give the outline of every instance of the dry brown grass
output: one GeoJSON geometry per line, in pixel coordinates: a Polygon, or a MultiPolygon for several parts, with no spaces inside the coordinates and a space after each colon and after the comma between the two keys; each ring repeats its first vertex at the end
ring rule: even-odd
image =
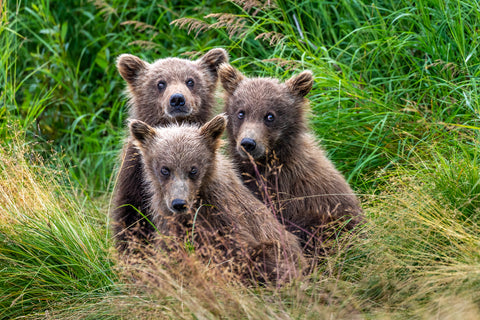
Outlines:
{"type": "Polygon", "coordinates": [[[191,18],[181,18],[174,20],[171,24],[176,26],[182,29],[186,29],[188,32],[188,34],[195,32],[195,37],[196,37],[202,32],[208,29],[209,25],[205,22],[197,19],[191,18]]]}
{"type": "Polygon", "coordinates": [[[16,141],[13,145],[8,146],[0,145],[0,221],[5,224],[12,223],[16,220],[11,214],[15,214],[17,218],[23,216],[35,216],[42,212],[46,212],[53,206],[58,205],[57,200],[53,195],[56,188],[57,183],[54,178],[56,174],[60,174],[60,172],[48,172],[42,169],[43,163],[41,158],[30,150],[27,146],[16,141]]]}
{"type": "MultiPolygon", "coordinates": [[[[360,319],[369,318],[384,319],[412,317],[423,319],[439,318],[444,319],[476,319],[480,313],[476,288],[480,280],[479,263],[480,229],[474,222],[462,220],[459,211],[432,196],[427,176],[418,174],[418,170],[410,171],[399,169],[387,173],[390,177],[381,194],[373,196],[364,201],[368,222],[362,232],[348,234],[331,240],[332,251],[317,260],[317,267],[308,275],[289,284],[280,285],[260,284],[254,281],[245,282],[234,268],[210,247],[190,247],[186,245],[189,236],[179,242],[174,250],[160,250],[154,247],[142,248],[142,253],[119,259],[107,273],[116,277],[115,284],[107,289],[91,287],[93,295],[74,300],[71,289],[66,282],[64,299],[51,303],[48,312],[44,310],[29,314],[30,318],[70,319],[109,316],[137,319],[216,319],[220,318],[231,319],[360,319]]],[[[61,215],[83,216],[75,194],[70,194],[59,183],[58,177],[64,175],[63,169],[45,168],[43,161],[24,144],[18,142],[0,149],[0,219],[4,231],[15,232],[17,224],[28,217],[30,225],[38,221],[39,232],[50,218],[53,229],[63,223],[61,215]]],[[[95,255],[109,255],[113,252],[92,250],[86,226],[68,224],[71,248],[78,248],[78,259],[96,260],[95,255]]],[[[50,274],[57,267],[41,261],[42,265],[34,274],[40,278],[45,271],[45,278],[58,284],[50,274]]],[[[42,289],[25,286],[25,292],[42,289]]],[[[58,245],[67,240],[58,239],[58,245]]],[[[78,296],[87,295],[80,290],[78,296]]],[[[72,281],[78,281],[72,273],[72,281]]]]}
{"type": "Polygon", "coordinates": [[[172,256],[156,252],[147,259],[143,258],[118,264],[123,283],[131,283],[129,296],[138,298],[134,300],[120,298],[124,301],[117,303],[119,315],[129,308],[125,305],[133,305],[143,315],[138,318],[146,319],[161,318],[190,319],[193,317],[203,319],[292,319],[296,318],[313,319],[361,319],[359,306],[351,297],[345,295],[343,284],[339,283],[332,279],[314,277],[281,287],[263,286],[250,286],[240,283],[233,274],[220,273],[202,263],[194,256],[183,256],[183,260],[176,260],[172,256]]]}
{"type": "MultiPolygon", "coordinates": [[[[247,24],[247,20],[243,16],[234,14],[226,13],[212,13],[204,17],[205,19],[214,18],[217,22],[209,23],[198,19],[192,18],[181,18],[174,20],[171,24],[176,26],[182,29],[186,29],[190,35],[190,33],[195,32],[195,38],[201,33],[207,30],[212,29],[221,29],[225,28],[227,33],[230,38],[237,37],[244,37],[249,29],[247,24]]],[[[272,34],[268,39],[274,38],[272,34]]]]}

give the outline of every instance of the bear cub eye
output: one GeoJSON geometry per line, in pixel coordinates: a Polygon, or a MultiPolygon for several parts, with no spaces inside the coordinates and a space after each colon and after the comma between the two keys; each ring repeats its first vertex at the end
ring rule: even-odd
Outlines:
{"type": "Polygon", "coordinates": [[[244,119],[245,115],[245,112],[243,111],[239,111],[237,115],[238,119],[244,119]]]}
{"type": "Polygon", "coordinates": [[[186,82],[187,87],[192,88],[194,87],[194,80],[192,79],[188,79],[186,82]]]}
{"type": "Polygon", "coordinates": [[[159,91],[163,91],[166,87],[167,85],[165,81],[159,81],[157,85],[157,87],[159,91]]]}
{"type": "Polygon", "coordinates": [[[197,176],[198,170],[196,167],[192,167],[189,173],[189,177],[191,178],[195,178],[196,174],[197,176]]]}
{"type": "Polygon", "coordinates": [[[170,174],[170,169],[169,169],[166,167],[162,167],[160,171],[163,176],[168,177],[170,174]]]}
{"type": "Polygon", "coordinates": [[[270,123],[274,121],[275,120],[275,116],[271,113],[267,113],[266,117],[265,115],[265,120],[266,122],[270,122],[270,123]]]}

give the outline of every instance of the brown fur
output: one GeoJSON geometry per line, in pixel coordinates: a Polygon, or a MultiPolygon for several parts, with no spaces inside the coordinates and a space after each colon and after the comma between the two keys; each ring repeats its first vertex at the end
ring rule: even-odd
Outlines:
{"type": "Polygon", "coordinates": [[[329,160],[308,131],[304,113],[308,104],[305,96],[313,86],[313,77],[311,71],[305,71],[283,83],[271,78],[247,78],[229,64],[223,64],[219,70],[220,81],[225,89],[225,110],[231,119],[227,128],[229,143],[229,151],[235,163],[239,168],[247,187],[260,198],[270,202],[274,200],[277,205],[274,210],[279,220],[285,224],[288,229],[300,237],[304,246],[309,247],[321,238],[322,228],[331,222],[340,219],[347,222],[347,226],[351,227],[361,221],[362,211],[357,198],[344,178],[329,160]],[[241,146],[244,138],[255,141],[255,148],[248,152],[241,146]],[[250,155],[255,161],[255,165],[251,162],[250,155]]]}
{"type": "MultiPolygon", "coordinates": [[[[214,102],[214,93],[218,79],[217,70],[219,65],[229,60],[226,51],[222,49],[212,49],[199,59],[195,61],[176,58],[160,59],[151,64],[146,62],[135,56],[128,54],[122,54],[117,61],[117,67],[121,75],[126,81],[130,107],[129,111],[130,119],[139,119],[152,126],[165,125],[178,122],[195,123],[203,124],[210,118],[214,102]],[[186,101],[178,111],[170,105],[170,100],[173,94],[182,94],[186,101]],[[158,87],[158,82],[162,82],[166,85],[161,91],[158,87]],[[188,80],[193,80],[193,86],[187,86],[188,80]]],[[[142,213],[147,219],[151,218],[147,205],[147,201],[151,196],[143,181],[142,164],[139,153],[129,140],[125,145],[122,155],[122,161],[114,194],[112,216],[114,233],[117,246],[120,251],[127,249],[128,240],[148,240],[154,232],[154,227],[143,218],[142,213]]]]}
{"type": "Polygon", "coordinates": [[[206,229],[223,237],[231,237],[238,248],[226,248],[227,251],[239,251],[253,259],[259,259],[269,279],[283,281],[291,279],[298,270],[296,264],[302,262],[302,252],[296,238],[281,225],[264,205],[250,193],[239,178],[230,161],[217,152],[221,135],[226,127],[226,116],[219,115],[200,128],[190,125],[172,126],[154,129],[140,121],[132,121],[130,127],[133,140],[142,155],[145,180],[148,181],[151,196],[150,205],[153,222],[162,235],[179,237],[193,224],[192,220],[195,215],[195,232],[206,229]],[[184,205],[176,207],[175,202],[184,201],[184,205]]]}

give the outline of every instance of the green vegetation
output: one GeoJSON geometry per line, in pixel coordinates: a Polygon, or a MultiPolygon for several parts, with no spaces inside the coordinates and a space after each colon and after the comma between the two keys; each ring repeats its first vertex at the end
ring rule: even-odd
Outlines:
{"type": "Polygon", "coordinates": [[[0,2],[0,285],[0,318],[176,318],[395,318],[480,318],[480,92],[476,82],[480,80],[480,4],[475,0],[365,1],[261,1],[253,0],[169,2],[102,0],[40,0],[24,2],[11,0],[0,2]],[[126,104],[123,81],[116,70],[115,59],[121,53],[133,53],[149,61],[166,56],[194,56],[216,46],[228,49],[233,65],[249,75],[272,76],[285,79],[302,69],[312,69],[317,80],[311,93],[311,126],[332,159],[361,196],[368,223],[360,233],[342,237],[334,254],[324,258],[317,271],[302,282],[279,288],[247,288],[214,276],[186,256],[184,262],[124,265],[116,260],[108,227],[108,211],[118,154],[125,136],[126,104]]]}

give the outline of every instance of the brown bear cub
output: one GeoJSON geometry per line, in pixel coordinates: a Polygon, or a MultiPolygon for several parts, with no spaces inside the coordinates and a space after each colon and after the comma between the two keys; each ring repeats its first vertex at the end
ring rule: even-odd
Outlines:
{"type": "MultiPolygon", "coordinates": [[[[228,56],[225,50],[217,48],[209,51],[202,57],[195,61],[176,58],[160,59],[151,64],[146,62],[135,56],[128,54],[121,55],[117,61],[117,67],[121,75],[127,83],[129,102],[129,119],[139,119],[152,126],[165,125],[172,123],[204,123],[211,117],[214,101],[214,94],[218,78],[217,69],[220,64],[228,61],[228,56]]],[[[147,200],[150,196],[143,180],[142,165],[137,152],[130,140],[123,148],[122,161],[114,194],[112,210],[113,229],[117,247],[122,252],[128,249],[128,241],[135,241],[146,242],[154,233],[154,228],[147,220],[151,219],[148,211],[147,200]]]]}
{"type": "Polygon", "coordinates": [[[143,175],[151,194],[149,201],[152,221],[161,235],[180,237],[190,230],[190,235],[194,224],[195,235],[206,230],[221,237],[233,239],[235,248],[229,247],[225,248],[226,252],[239,252],[236,257],[247,255],[255,263],[256,269],[266,272],[261,278],[284,282],[297,275],[303,258],[302,251],[296,237],[286,231],[284,226],[279,223],[264,204],[253,196],[239,178],[230,161],[217,152],[220,144],[220,138],[226,126],[226,117],[220,114],[201,127],[187,124],[153,128],[143,122],[136,120],[130,121],[130,129],[133,142],[142,155],[143,175]]]}
{"type": "Polygon", "coordinates": [[[225,110],[230,120],[227,128],[230,154],[238,167],[248,188],[267,203],[288,230],[300,237],[303,247],[309,252],[321,250],[316,244],[321,244],[323,228],[330,224],[334,225],[341,221],[350,228],[362,220],[362,210],[357,198],[344,178],[329,160],[308,131],[305,113],[308,103],[305,97],[313,86],[313,77],[311,71],[305,71],[283,83],[271,78],[247,78],[238,70],[227,64],[223,64],[219,70],[219,78],[225,90],[225,110]]]}

